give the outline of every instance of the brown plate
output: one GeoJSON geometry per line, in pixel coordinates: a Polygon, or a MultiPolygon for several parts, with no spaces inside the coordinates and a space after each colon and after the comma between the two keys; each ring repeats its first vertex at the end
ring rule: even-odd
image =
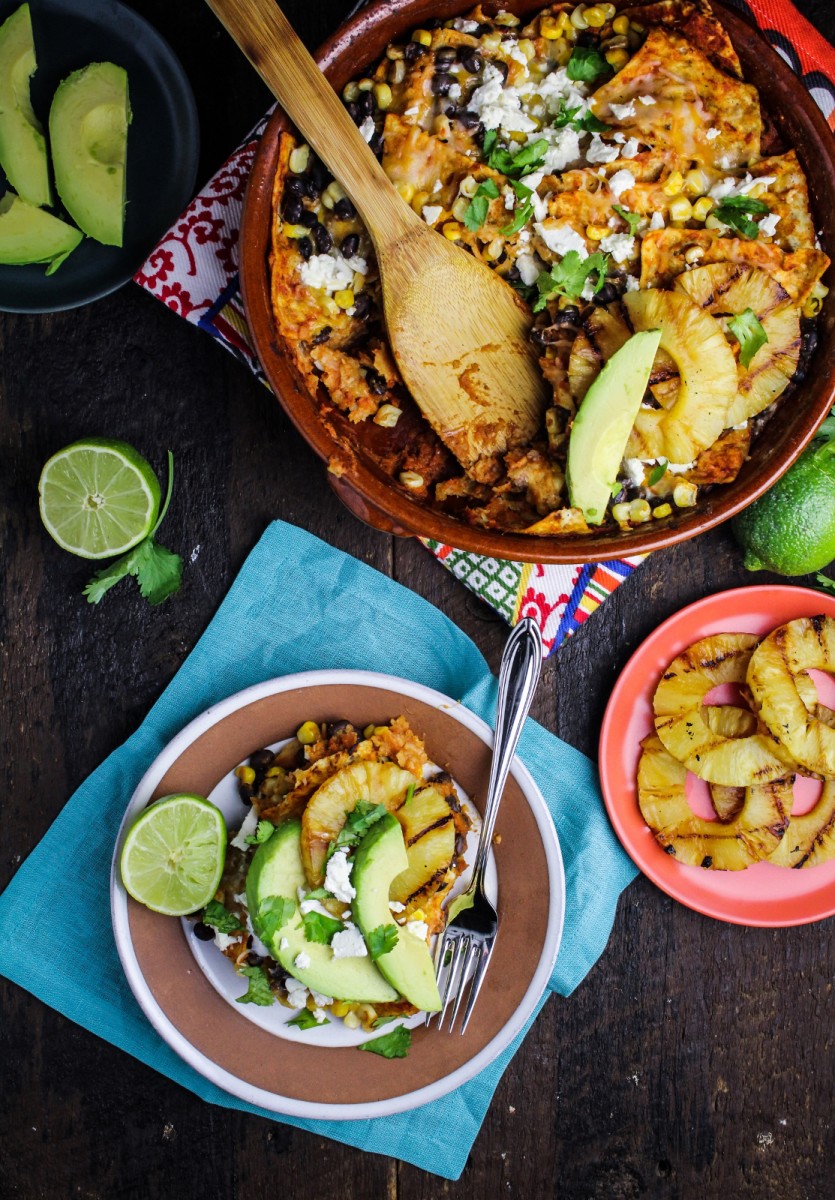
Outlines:
{"type": "MultiPolygon", "coordinates": [[[[581,537],[538,537],[478,529],[416,502],[401,492],[363,449],[359,432],[329,401],[308,393],[274,324],[271,307],[268,259],[278,134],[290,125],[279,109],[272,115],[256,155],[244,207],[240,249],[242,293],[254,345],[272,387],[296,427],[334,473],[329,476],[342,500],[358,517],[387,532],[425,536],[472,551],[507,560],[564,563],[597,561],[642,553],[684,541],[732,517],[768,489],[797,458],[829,411],[835,398],[835,290],[826,298],[819,326],[820,343],[804,388],[780,412],[735,481],[715,488],[684,516],[625,533],[609,531],[581,537]]],[[[813,210],[821,225],[820,244],[835,260],[835,141],[819,109],[786,63],[744,19],[720,5],[714,5],[740,57],[746,80],[754,84],[786,145],[796,149],[808,179],[813,210]]],[[[474,6],[467,0],[376,0],[340,28],[317,52],[317,60],[337,91],[381,56],[388,44],[432,16],[444,19],[465,13],[474,6]]],[[[488,14],[502,8],[524,15],[542,9],[541,0],[504,0],[483,5],[488,14]]]]}
{"type": "Polygon", "coordinates": [[[126,812],[115,853],[111,884],[112,917],[117,946],[130,986],[152,1024],[174,1050],[210,1081],[248,1102],[288,1115],[351,1119],[393,1114],[433,1100],[472,1078],[506,1048],[531,1016],[551,974],[560,939],[564,906],[564,876],[554,825],[534,781],[515,759],[496,826],[503,840],[495,847],[501,929],[484,986],[464,1037],[418,1026],[408,1058],[390,1061],[352,1047],[328,1048],[282,1039],[249,1021],[215,989],[199,969],[180,921],[153,913],[128,897],[119,878],[118,863],[124,834],[148,802],[175,791],[208,793],[255,749],[289,737],[303,719],[334,720],[348,715],[360,727],[402,714],[425,739],[430,756],[453,775],[478,808],[489,774],[490,728],[461,705],[422,685],[368,672],[322,671],[267,681],[228,699],[192,721],[148,769],[126,812]]]}

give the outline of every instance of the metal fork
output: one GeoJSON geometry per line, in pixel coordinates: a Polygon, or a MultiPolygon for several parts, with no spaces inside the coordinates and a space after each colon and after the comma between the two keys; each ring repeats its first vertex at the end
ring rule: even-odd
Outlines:
{"type": "MultiPolygon", "coordinates": [[[[485,894],[483,882],[497,814],[507,776],[538,680],[542,661],[542,638],[538,627],[531,618],[525,618],[516,625],[506,644],[500,667],[493,754],[483,821],[470,885],[450,906],[450,920],[443,934],[437,940],[434,961],[439,990],[446,969],[437,1029],[442,1028],[449,1003],[453,1004],[447,1032],[452,1032],[472,971],[472,980],[460,1032],[464,1033],[483,982],[498,933],[498,914],[485,894]]],[[[427,1026],[433,1014],[427,1014],[427,1026]]]]}

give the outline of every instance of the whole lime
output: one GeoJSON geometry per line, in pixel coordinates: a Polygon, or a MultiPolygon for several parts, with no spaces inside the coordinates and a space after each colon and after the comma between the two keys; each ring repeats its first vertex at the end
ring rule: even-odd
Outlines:
{"type": "Polygon", "coordinates": [[[745,551],[744,566],[750,570],[766,569],[785,576],[803,575],[820,570],[835,559],[835,442],[813,443],[771,489],[731,521],[734,537],[745,551]]]}

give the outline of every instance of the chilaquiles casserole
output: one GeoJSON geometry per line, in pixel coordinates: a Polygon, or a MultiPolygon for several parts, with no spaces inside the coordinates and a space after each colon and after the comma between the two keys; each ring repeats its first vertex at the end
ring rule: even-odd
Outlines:
{"type": "Polygon", "coordinates": [[[592,532],[581,510],[570,506],[565,478],[568,440],[578,405],[608,359],[638,330],[661,329],[660,346],[604,520],[612,529],[667,519],[696,503],[703,488],[733,481],[777,404],[799,386],[811,354],[829,259],[818,247],[805,177],[794,150],[782,144],[708,0],[663,0],[648,4],[552,5],[530,19],[481,11],[417,30],[390,46],[377,66],[342,90],[347,109],[400,194],[429,225],[489,265],[515,289],[536,314],[532,334],[553,396],[537,439],[463,470],[422,418],[399,378],[381,319],[379,281],[371,242],[349,199],[308,147],[282,132],[274,194],[271,281],[275,322],[323,414],[333,405],[362,430],[364,449],[407,495],[476,526],[546,535],[592,532]]]}

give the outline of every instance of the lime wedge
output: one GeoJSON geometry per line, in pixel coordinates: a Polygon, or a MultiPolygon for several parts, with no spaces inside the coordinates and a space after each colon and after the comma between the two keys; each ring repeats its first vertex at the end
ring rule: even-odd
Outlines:
{"type": "Polygon", "coordinates": [[[154,911],[167,915],[183,916],[203,908],[215,895],[224,867],[227,835],[223,814],[204,798],[191,794],[177,794],[160,799],[145,809],[128,833],[120,859],[121,876],[126,889],[133,898],[154,911]]]}
{"type": "Polygon", "coordinates": [[[138,544],[153,528],[160,504],[160,484],[149,463],[125,442],[91,438],[69,445],[49,459],[42,471],[39,485],[41,518],[50,535],[65,550],[88,559],[99,559],[121,554],[138,544]]]}

